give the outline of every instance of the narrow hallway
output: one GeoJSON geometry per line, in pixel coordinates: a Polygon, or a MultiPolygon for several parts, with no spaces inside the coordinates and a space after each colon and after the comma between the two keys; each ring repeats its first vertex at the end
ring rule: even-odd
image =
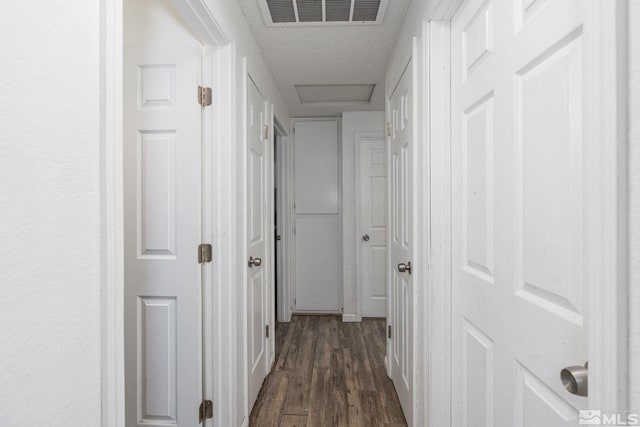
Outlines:
{"type": "Polygon", "coordinates": [[[365,319],[360,323],[344,323],[336,316],[293,316],[291,323],[278,323],[276,331],[276,361],[272,372],[266,379],[251,414],[250,427],[277,426],[349,426],[407,426],[406,422],[392,382],[386,374],[384,365],[385,347],[385,321],[381,319],[365,319]]]}

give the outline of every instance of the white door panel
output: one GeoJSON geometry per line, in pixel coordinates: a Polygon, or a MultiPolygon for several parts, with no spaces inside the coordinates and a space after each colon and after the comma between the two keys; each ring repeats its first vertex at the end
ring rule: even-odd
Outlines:
{"type": "Polygon", "coordinates": [[[340,285],[339,232],[339,218],[335,216],[326,216],[314,217],[306,216],[297,218],[295,222],[296,272],[295,276],[296,290],[296,310],[311,312],[337,312],[341,310],[340,285]]]}
{"type": "Polygon", "coordinates": [[[583,89],[582,78],[584,48],[581,0],[510,2],[471,0],[464,3],[452,22],[452,186],[453,380],[452,425],[475,426],[556,426],[577,424],[578,410],[586,407],[587,399],[570,394],[562,386],[559,375],[563,367],[584,363],[588,359],[586,321],[587,291],[583,274],[587,261],[584,199],[582,140],[583,89]]]}
{"type": "Polygon", "coordinates": [[[401,272],[399,265],[413,262],[414,247],[413,224],[414,220],[413,199],[413,153],[414,149],[413,72],[412,63],[409,63],[389,100],[390,138],[389,166],[390,186],[389,202],[390,206],[389,231],[389,279],[390,287],[389,304],[390,312],[388,321],[392,328],[392,337],[389,343],[391,347],[391,377],[393,381],[409,425],[413,425],[414,388],[413,369],[413,306],[414,300],[413,277],[410,271],[401,272]]]}
{"type": "Polygon", "coordinates": [[[360,262],[359,280],[362,291],[362,315],[366,317],[386,317],[387,293],[387,255],[387,166],[385,144],[384,139],[371,139],[360,139],[359,148],[358,190],[359,198],[358,204],[359,232],[358,236],[361,254],[360,262]]]}
{"type": "Polygon", "coordinates": [[[159,426],[163,425],[198,426],[198,408],[201,401],[202,362],[201,321],[201,268],[198,263],[197,250],[201,236],[201,136],[200,132],[201,112],[196,96],[200,72],[201,48],[197,42],[186,43],[125,46],[124,71],[124,159],[125,281],[126,419],[129,426],[159,426]]]}
{"type": "Polygon", "coordinates": [[[338,168],[339,164],[338,129],[338,122],[334,120],[321,120],[317,121],[296,121],[295,128],[295,214],[339,214],[339,197],[338,168]]]}
{"type": "Polygon", "coordinates": [[[248,265],[247,302],[247,311],[248,315],[247,326],[248,375],[249,381],[248,395],[250,410],[255,401],[267,373],[267,340],[265,332],[267,323],[267,287],[269,282],[265,263],[267,252],[267,233],[271,232],[267,225],[267,197],[271,197],[271,191],[267,192],[267,165],[269,142],[266,130],[268,123],[267,102],[252,80],[248,77],[247,100],[247,138],[248,142],[247,175],[247,220],[248,256],[261,260],[259,264],[248,265]]]}

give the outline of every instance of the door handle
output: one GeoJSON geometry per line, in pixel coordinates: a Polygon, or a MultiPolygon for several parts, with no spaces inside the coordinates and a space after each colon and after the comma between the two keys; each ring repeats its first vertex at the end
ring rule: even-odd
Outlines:
{"type": "Polygon", "coordinates": [[[365,242],[370,240],[370,236],[368,234],[364,234],[362,238],[365,242]]]}
{"type": "Polygon", "coordinates": [[[583,366],[570,366],[562,369],[560,374],[562,383],[565,388],[568,392],[579,396],[586,397],[588,396],[588,362],[583,366]]]}
{"type": "Polygon", "coordinates": [[[401,274],[402,273],[408,272],[410,274],[412,274],[412,269],[411,262],[407,262],[406,264],[404,263],[399,263],[398,266],[398,270],[401,274]]]}
{"type": "Polygon", "coordinates": [[[249,258],[248,265],[250,268],[255,266],[257,267],[261,265],[262,261],[262,259],[257,257],[255,258],[251,256],[249,258]]]}

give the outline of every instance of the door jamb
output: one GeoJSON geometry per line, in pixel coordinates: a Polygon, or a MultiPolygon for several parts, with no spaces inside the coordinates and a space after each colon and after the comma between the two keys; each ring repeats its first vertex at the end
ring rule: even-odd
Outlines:
{"type": "MultiPolygon", "coordinates": [[[[627,128],[628,89],[626,76],[627,52],[627,2],[602,2],[590,0],[585,3],[587,24],[598,29],[593,33],[606,35],[590,41],[594,47],[588,54],[590,65],[585,71],[585,84],[593,88],[585,103],[591,106],[586,112],[584,120],[591,127],[585,136],[587,170],[601,168],[602,174],[590,177],[590,185],[599,195],[593,200],[607,200],[607,203],[589,205],[588,209],[594,212],[586,226],[599,231],[594,246],[600,249],[601,262],[588,268],[586,277],[591,279],[589,302],[589,337],[590,389],[589,406],[595,409],[628,409],[629,402],[628,387],[629,350],[627,341],[629,324],[627,298],[629,294],[627,213],[628,199],[626,154],[628,149],[627,128]]],[[[423,23],[423,40],[429,40],[424,70],[430,95],[425,101],[429,126],[425,140],[432,154],[430,167],[432,175],[429,191],[432,230],[439,227],[441,233],[432,233],[429,276],[430,290],[425,297],[425,305],[428,316],[425,320],[429,338],[425,345],[423,365],[430,378],[422,378],[430,400],[424,411],[426,426],[450,427],[451,423],[451,347],[451,221],[450,102],[450,22],[462,1],[458,1],[438,18],[442,20],[423,23]],[[434,105],[429,111],[428,102],[434,105]]]]}
{"type": "MultiPolygon", "coordinates": [[[[362,255],[362,247],[360,244],[361,222],[360,215],[361,204],[360,199],[361,194],[360,189],[360,148],[362,143],[373,140],[382,141],[386,148],[386,140],[383,132],[375,131],[355,132],[355,135],[355,188],[355,216],[356,246],[356,263],[355,267],[357,290],[356,322],[362,321],[363,315],[363,283],[361,271],[362,255]]],[[[384,209],[389,209],[386,205],[384,209]]]]}
{"type": "Polygon", "coordinates": [[[281,201],[278,212],[279,216],[280,227],[278,231],[283,238],[282,243],[282,263],[283,267],[282,276],[282,281],[278,290],[279,300],[278,305],[278,311],[275,315],[274,321],[290,322],[292,314],[290,299],[291,290],[290,283],[290,240],[289,225],[291,220],[290,213],[290,197],[289,190],[291,186],[289,175],[290,166],[289,149],[289,140],[288,133],[285,128],[278,119],[274,115],[274,121],[273,128],[276,133],[276,151],[279,150],[280,155],[278,168],[274,168],[274,176],[280,174],[279,180],[281,184],[281,188],[279,190],[281,201]]]}
{"type": "MultiPolygon", "coordinates": [[[[105,427],[125,427],[124,358],[124,251],[123,184],[123,0],[100,0],[101,45],[100,50],[101,81],[100,86],[100,146],[101,286],[101,425],[105,427]]],[[[220,90],[220,104],[233,103],[233,92],[229,83],[234,81],[232,70],[235,50],[227,48],[231,41],[222,30],[204,0],[172,0],[172,4],[206,47],[205,84],[209,81],[220,90]]],[[[203,176],[213,181],[203,183],[204,206],[216,206],[206,213],[212,220],[203,223],[203,237],[221,236],[217,248],[221,258],[227,253],[229,267],[237,264],[233,254],[233,239],[222,239],[225,232],[233,233],[235,212],[225,212],[224,206],[229,206],[234,197],[233,189],[221,184],[235,181],[203,176]]],[[[228,165],[228,157],[219,154],[224,141],[232,141],[232,130],[225,112],[234,109],[214,108],[202,116],[206,149],[211,155],[203,156],[203,167],[223,173],[228,165]]],[[[214,325],[213,330],[207,331],[203,343],[207,349],[218,348],[230,348],[235,336],[220,325],[229,325],[230,310],[225,298],[233,298],[233,286],[216,296],[205,292],[205,304],[215,312],[205,314],[207,322],[214,325]]],[[[211,368],[204,381],[208,396],[224,396],[222,385],[234,383],[235,353],[226,357],[210,352],[205,364],[211,368]]],[[[211,289],[220,288],[213,283],[234,283],[233,272],[220,266],[220,261],[216,260],[212,266],[204,271],[206,285],[211,289]]],[[[213,399],[217,421],[224,424],[225,414],[231,415],[229,408],[224,408],[220,399],[213,399]]],[[[207,420],[204,426],[213,427],[213,420],[207,420]]]]}

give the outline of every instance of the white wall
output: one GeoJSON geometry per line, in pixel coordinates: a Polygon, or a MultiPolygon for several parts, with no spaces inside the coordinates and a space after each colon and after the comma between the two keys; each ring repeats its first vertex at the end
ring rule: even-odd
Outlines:
{"type": "Polygon", "coordinates": [[[630,265],[629,277],[630,281],[630,363],[631,361],[629,382],[630,388],[630,408],[634,410],[640,410],[640,0],[631,0],[629,14],[629,80],[630,87],[629,98],[629,169],[630,213],[629,236],[630,251],[629,255],[630,265]]]}
{"type": "Polygon", "coordinates": [[[358,321],[357,314],[357,298],[356,251],[359,247],[359,235],[356,229],[355,190],[356,181],[355,168],[356,132],[384,132],[385,121],[383,112],[344,112],[342,118],[342,175],[343,219],[343,257],[344,311],[343,320],[348,321],[358,321]]]}
{"type": "Polygon", "coordinates": [[[0,2],[0,148],[0,301],[0,425],[15,427],[44,423],[49,426],[99,426],[101,417],[100,302],[99,87],[99,60],[100,46],[99,0],[68,0],[61,1],[0,2]]]}
{"type": "Polygon", "coordinates": [[[190,30],[168,0],[124,0],[123,7],[124,5],[123,23],[124,29],[123,39],[125,44],[190,41],[199,39],[190,30]]]}

